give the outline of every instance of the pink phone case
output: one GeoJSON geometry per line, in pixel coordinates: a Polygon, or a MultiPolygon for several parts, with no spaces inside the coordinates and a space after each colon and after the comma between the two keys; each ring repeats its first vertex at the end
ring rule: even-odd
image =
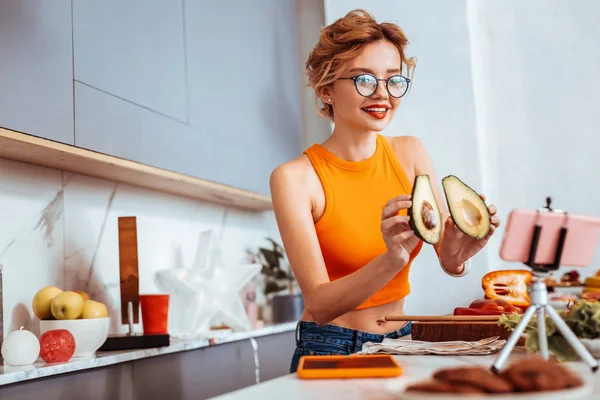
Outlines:
{"type": "MultiPolygon", "coordinates": [[[[590,264],[593,258],[600,234],[600,218],[575,214],[568,214],[567,232],[561,259],[560,266],[586,266],[590,264]]],[[[503,260],[527,263],[535,226],[538,221],[538,214],[536,210],[524,209],[515,209],[510,212],[500,251],[500,256],[503,260]]],[[[566,215],[561,212],[545,212],[540,212],[540,220],[541,230],[535,260],[535,264],[553,264],[556,250],[561,228],[565,224],[566,215]]]]}

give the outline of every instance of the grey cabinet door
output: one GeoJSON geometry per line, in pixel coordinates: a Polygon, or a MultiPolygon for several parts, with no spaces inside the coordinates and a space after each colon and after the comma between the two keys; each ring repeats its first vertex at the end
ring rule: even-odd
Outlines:
{"type": "Polygon", "coordinates": [[[298,50],[295,23],[295,2],[291,0],[262,0],[247,2],[232,0],[187,2],[185,12],[189,93],[190,124],[195,131],[214,137],[215,149],[219,154],[215,167],[219,170],[218,175],[228,182],[269,195],[268,181],[270,173],[278,164],[298,156],[301,150],[300,89],[298,50]]]}
{"type": "Polygon", "coordinates": [[[74,74],[75,80],[98,90],[167,118],[187,122],[185,60],[182,1],[162,0],[105,0],[100,2],[92,1],[74,1],[73,10],[74,74]]]}
{"type": "Polygon", "coordinates": [[[299,95],[300,89],[295,28],[295,4],[293,0],[260,0],[255,2],[225,1],[127,1],[111,0],[102,2],[74,2],[75,145],[177,172],[269,195],[269,175],[277,165],[300,154],[301,137],[299,95]]]}
{"type": "Polygon", "coordinates": [[[71,0],[1,0],[0,5],[0,126],[22,132],[73,145],[73,89],[71,0]]]}

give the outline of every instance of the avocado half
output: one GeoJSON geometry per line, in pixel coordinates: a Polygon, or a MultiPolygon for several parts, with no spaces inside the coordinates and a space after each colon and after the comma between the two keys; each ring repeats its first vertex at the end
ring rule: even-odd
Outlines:
{"type": "Polygon", "coordinates": [[[445,195],[449,211],[456,225],[462,232],[471,237],[478,240],[484,239],[488,235],[490,228],[490,215],[487,206],[476,191],[467,185],[454,175],[450,175],[442,178],[442,185],[445,195]]]}
{"type": "Polygon", "coordinates": [[[412,204],[408,210],[409,220],[409,225],[418,238],[430,244],[435,244],[440,240],[442,228],[441,214],[436,200],[429,175],[420,175],[415,178],[412,191],[412,204]]]}

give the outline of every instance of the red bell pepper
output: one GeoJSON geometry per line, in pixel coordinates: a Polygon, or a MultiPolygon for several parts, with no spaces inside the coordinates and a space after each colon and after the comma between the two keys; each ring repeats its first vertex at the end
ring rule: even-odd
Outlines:
{"type": "Polygon", "coordinates": [[[500,299],[496,300],[484,299],[477,299],[471,303],[469,307],[459,307],[454,309],[454,315],[500,315],[502,314],[516,312],[520,314],[523,312],[521,308],[516,307],[505,301],[500,299]]]}

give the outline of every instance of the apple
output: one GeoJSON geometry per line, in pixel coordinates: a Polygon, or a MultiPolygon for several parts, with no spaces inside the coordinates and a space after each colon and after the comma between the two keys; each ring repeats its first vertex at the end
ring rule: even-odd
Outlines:
{"type": "Polygon", "coordinates": [[[57,329],[53,330],[47,331],[41,335],[39,340],[40,344],[40,356],[46,363],[62,362],[66,362],[70,360],[75,352],[76,344],[74,337],[71,332],[65,329],[57,329]]]}
{"type": "Polygon", "coordinates": [[[63,292],[60,288],[53,286],[46,286],[38,291],[35,295],[32,302],[32,308],[34,313],[38,318],[42,320],[46,320],[53,319],[53,315],[51,311],[51,303],[53,299],[58,295],[63,292]]]}
{"type": "Polygon", "coordinates": [[[51,306],[52,315],[58,320],[71,320],[80,318],[83,310],[84,302],[82,296],[72,291],[64,291],[52,299],[51,306]]]}
{"type": "Polygon", "coordinates": [[[108,313],[106,305],[104,303],[92,300],[86,300],[84,303],[83,309],[81,317],[83,319],[104,318],[108,316],[108,313]]]}
{"type": "Polygon", "coordinates": [[[84,301],[89,300],[90,300],[90,298],[89,294],[84,291],[76,290],[73,292],[80,294],[82,297],[84,301]]]}

